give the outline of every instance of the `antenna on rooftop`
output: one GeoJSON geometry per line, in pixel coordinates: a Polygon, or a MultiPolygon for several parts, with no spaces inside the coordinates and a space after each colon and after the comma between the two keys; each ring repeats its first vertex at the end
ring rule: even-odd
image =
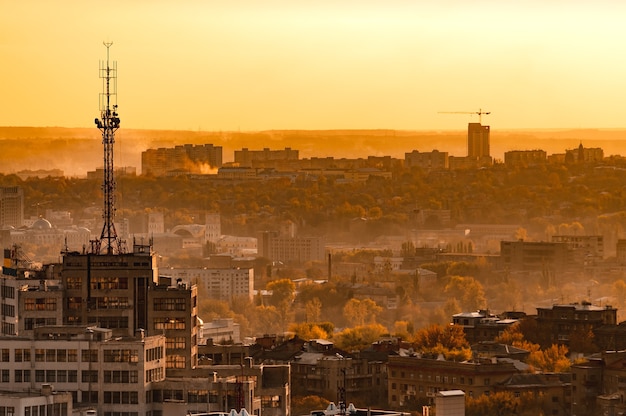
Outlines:
{"type": "Polygon", "coordinates": [[[103,218],[104,222],[100,239],[93,244],[92,250],[99,255],[104,242],[104,254],[113,254],[116,250],[119,254],[121,247],[121,243],[118,239],[113,220],[115,215],[115,192],[116,184],[114,178],[113,153],[116,132],[121,124],[117,111],[117,63],[109,61],[109,53],[112,42],[103,42],[107,50],[107,58],[105,62],[100,62],[99,76],[103,81],[103,91],[100,95],[99,103],[100,117],[95,119],[96,126],[102,133],[102,140],[104,151],[104,174],[102,188],[104,196],[103,218]]]}

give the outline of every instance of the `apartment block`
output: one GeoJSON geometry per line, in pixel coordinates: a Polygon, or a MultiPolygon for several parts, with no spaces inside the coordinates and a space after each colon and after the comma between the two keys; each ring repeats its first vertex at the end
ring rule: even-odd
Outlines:
{"type": "Polygon", "coordinates": [[[0,228],[5,227],[11,227],[18,228],[22,226],[24,222],[24,199],[23,188],[16,186],[10,187],[0,187],[0,228]]]}
{"type": "Polygon", "coordinates": [[[175,268],[164,270],[163,273],[175,280],[180,280],[184,282],[196,284],[201,288],[200,291],[210,299],[230,302],[235,297],[244,297],[252,299],[254,295],[254,269],[250,268],[239,268],[231,267],[229,268],[175,268]]]}
{"type": "Polygon", "coordinates": [[[222,147],[210,144],[198,145],[186,144],[168,148],[149,149],[141,153],[143,175],[165,176],[175,172],[190,174],[206,174],[211,173],[222,166],[222,147]]]}

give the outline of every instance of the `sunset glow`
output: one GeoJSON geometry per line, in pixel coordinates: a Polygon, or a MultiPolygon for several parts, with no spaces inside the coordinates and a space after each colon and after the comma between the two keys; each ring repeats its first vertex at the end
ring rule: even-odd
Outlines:
{"type": "Polygon", "coordinates": [[[404,130],[461,129],[477,116],[440,114],[447,111],[492,111],[484,120],[495,128],[625,128],[623,96],[626,92],[626,24],[626,3],[615,1],[405,1],[251,1],[202,0],[112,1],[105,3],[70,1],[2,1],[0,23],[0,126],[90,127],[98,112],[98,95],[102,88],[97,65],[107,56],[103,41],[112,41],[111,58],[118,62],[118,101],[123,128],[228,131],[249,131],[273,129],[364,129],[383,128],[404,130]]]}

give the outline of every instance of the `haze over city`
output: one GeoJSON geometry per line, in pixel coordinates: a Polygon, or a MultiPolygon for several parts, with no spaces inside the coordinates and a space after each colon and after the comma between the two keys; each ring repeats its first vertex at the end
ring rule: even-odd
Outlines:
{"type": "Polygon", "coordinates": [[[102,89],[97,63],[107,57],[102,41],[112,41],[111,59],[118,62],[118,100],[123,128],[220,131],[254,131],[274,129],[337,129],[462,130],[467,121],[477,121],[477,116],[439,114],[443,111],[477,111],[482,108],[493,113],[484,120],[495,130],[521,128],[624,128],[622,98],[625,90],[626,55],[621,41],[626,35],[623,19],[626,4],[615,1],[540,1],[514,2],[488,1],[318,1],[156,1],[108,1],[106,6],[66,0],[51,2],[30,0],[3,4],[0,50],[3,64],[0,70],[0,126],[27,126],[91,127],[93,118],[98,115],[98,94],[102,89]]]}

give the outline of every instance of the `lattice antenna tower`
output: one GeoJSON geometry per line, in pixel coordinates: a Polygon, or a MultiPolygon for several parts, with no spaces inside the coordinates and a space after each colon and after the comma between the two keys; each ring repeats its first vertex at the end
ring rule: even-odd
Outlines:
{"type": "Polygon", "coordinates": [[[114,223],[115,209],[115,195],[116,183],[114,177],[114,162],[113,154],[115,138],[115,132],[119,129],[120,121],[117,111],[117,62],[109,62],[109,53],[112,42],[103,42],[107,50],[107,58],[105,62],[101,61],[99,73],[103,83],[103,91],[100,95],[99,103],[100,117],[95,119],[96,126],[102,133],[102,140],[104,151],[104,171],[102,188],[104,196],[104,204],[102,217],[104,222],[100,238],[91,248],[97,254],[111,254],[121,252],[121,242],[118,238],[114,223]]]}

